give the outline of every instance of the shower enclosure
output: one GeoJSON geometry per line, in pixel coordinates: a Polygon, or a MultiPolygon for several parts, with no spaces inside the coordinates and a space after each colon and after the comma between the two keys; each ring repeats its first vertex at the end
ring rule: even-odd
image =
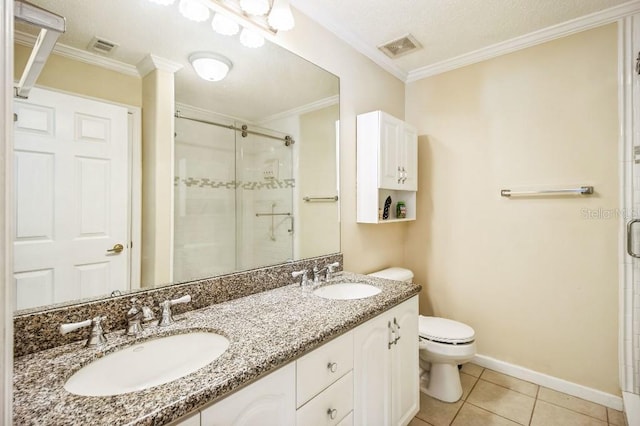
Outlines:
{"type": "Polygon", "coordinates": [[[293,235],[294,229],[293,194],[294,186],[292,141],[279,132],[255,127],[243,130],[243,124],[222,117],[186,118],[177,115],[175,122],[174,235],[173,275],[176,282],[217,275],[283,262],[293,258],[293,235]]]}

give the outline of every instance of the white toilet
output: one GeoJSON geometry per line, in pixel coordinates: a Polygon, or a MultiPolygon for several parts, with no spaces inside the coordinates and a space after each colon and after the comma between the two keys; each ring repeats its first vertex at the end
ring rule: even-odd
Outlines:
{"type": "MultiPolygon", "coordinates": [[[[462,397],[462,390],[458,366],[471,360],[476,355],[475,332],[470,326],[453,320],[437,317],[419,316],[418,330],[419,328],[420,387],[421,391],[439,400],[446,402],[456,402],[462,397]]],[[[400,281],[412,282],[413,277],[412,271],[403,268],[393,267],[370,274],[372,276],[400,281]]]]}

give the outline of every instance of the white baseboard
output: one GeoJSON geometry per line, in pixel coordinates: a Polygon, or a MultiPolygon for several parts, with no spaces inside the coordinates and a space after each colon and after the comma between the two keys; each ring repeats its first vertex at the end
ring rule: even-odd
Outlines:
{"type": "Polygon", "coordinates": [[[638,395],[627,392],[623,392],[623,397],[627,422],[630,425],[640,425],[640,396],[638,395]]]}
{"type": "Polygon", "coordinates": [[[476,355],[471,362],[483,367],[520,379],[583,399],[617,410],[623,411],[623,401],[622,397],[611,394],[581,385],[542,373],[482,355],[476,355]]]}

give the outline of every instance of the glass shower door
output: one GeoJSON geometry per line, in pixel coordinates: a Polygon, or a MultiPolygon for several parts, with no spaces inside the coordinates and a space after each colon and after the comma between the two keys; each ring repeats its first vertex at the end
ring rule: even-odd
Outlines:
{"type": "MultiPolygon", "coordinates": [[[[252,126],[252,130],[276,137],[276,138],[250,133],[236,132],[236,178],[238,182],[236,193],[237,227],[236,232],[238,268],[243,270],[280,263],[293,259],[293,235],[294,231],[293,192],[295,185],[293,170],[293,150],[291,145],[285,144],[284,134],[267,129],[260,129],[252,126]]],[[[243,126],[236,123],[237,128],[243,126]]]]}

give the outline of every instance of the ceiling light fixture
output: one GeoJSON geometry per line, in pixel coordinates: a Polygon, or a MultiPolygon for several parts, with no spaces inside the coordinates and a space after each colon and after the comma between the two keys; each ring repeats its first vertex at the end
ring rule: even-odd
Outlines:
{"type": "Polygon", "coordinates": [[[240,0],[240,6],[242,10],[248,14],[257,16],[264,15],[268,13],[270,7],[269,0],[240,0]]]}
{"type": "Polygon", "coordinates": [[[283,31],[287,31],[293,28],[295,24],[294,18],[289,4],[289,0],[274,0],[272,9],[268,16],[267,20],[269,25],[273,28],[277,30],[283,31]]]}
{"type": "Polygon", "coordinates": [[[265,42],[265,40],[263,36],[255,31],[247,28],[243,28],[240,34],[240,41],[243,46],[250,48],[257,48],[263,46],[265,42]]]}
{"type": "Polygon", "coordinates": [[[229,36],[237,34],[240,30],[239,24],[229,17],[219,12],[214,15],[212,22],[212,29],[217,33],[223,35],[229,36]]]}
{"type": "Polygon", "coordinates": [[[198,52],[190,55],[189,60],[191,63],[198,76],[207,81],[219,81],[225,78],[232,67],[231,61],[225,57],[215,53],[207,52],[198,52]]]}
{"type": "Polygon", "coordinates": [[[196,22],[202,22],[208,19],[210,12],[209,8],[198,0],[180,0],[179,6],[179,10],[182,15],[187,18],[196,22]]]}

